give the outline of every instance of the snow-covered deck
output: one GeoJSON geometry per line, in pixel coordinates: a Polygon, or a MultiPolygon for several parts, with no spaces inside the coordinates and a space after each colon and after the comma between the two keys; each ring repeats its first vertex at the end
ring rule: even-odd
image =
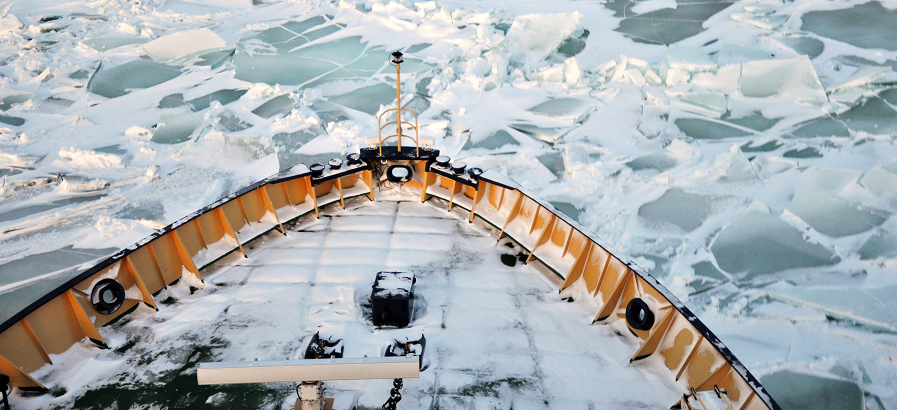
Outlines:
{"type": "MultiPolygon", "coordinates": [[[[362,197],[347,201],[346,211],[336,204],[324,209],[319,220],[309,215],[288,226],[286,237],[274,230],[245,247],[248,259],[235,252],[204,271],[205,283],[188,283],[190,275],[158,296],[160,312],[139,311],[101,330],[112,349],[100,352],[84,345],[53,357],[54,366],[46,366],[36,374],[66,388],[60,398],[50,395],[16,399],[17,408],[77,407],[159,408],[196,407],[207,403],[223,407],[290,409],[296,397],[291,385],[196,386],[195,371],[197,362],[300,359],[311,334],[344,338],[345,357],[379,357],[391,340],[427,336],[425,367],[420,379],[406,379],[400,409],[502,408],[507,409],[669,408],[682,394],[661,371],[655,375],[649,363],[628,364],[638,343],[621,322],[607,326],[589,325],[598,309],[591,297],[576,292],[559,295],[557,278],[528,265],[505,266],[500,259],[501,254],[516,254],[505,239],[498,243],[486,223],[467,223],[467,212],[450,213],[433,201],[421,204],[416,194],[371,202],[362,197]],[[373,327],[369,319],[371,285],[378,270],[406,270],[416,273],[416,312],[411,326],[402,329],[373,327]]],[[[336,408],[378,408],[387,399],[392,380],[325,382],[326,396],[337,398],[336,408]]]]}

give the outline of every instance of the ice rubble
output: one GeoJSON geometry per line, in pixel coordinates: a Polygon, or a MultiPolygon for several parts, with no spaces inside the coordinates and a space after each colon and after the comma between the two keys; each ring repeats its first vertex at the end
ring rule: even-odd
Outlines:
{"type": "Polygon", "coordinates": [[[582,32],[581,24],[584,16],[578,12],[570,13],[527,15],[516,17],[507,33],[507,40],[510,44],[511,52],[522,54],[531,60],[540,60],[556,49],[563,41],[570,37],[578,37],[582,32]]]}

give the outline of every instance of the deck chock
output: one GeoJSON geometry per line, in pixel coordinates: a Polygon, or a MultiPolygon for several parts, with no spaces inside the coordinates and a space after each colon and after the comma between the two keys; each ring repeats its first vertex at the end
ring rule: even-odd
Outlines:
{"type": "Polygon", "coordinates": [[[8,400],[8,393],[9,387],[10,377],[4,374],[0,374],[0,396],[2,396],[2,403],[3,407],[2,410],[10,410],[10,406],[8,400]]]}
{"type": "Polygon", "coordinates": [[[344,347],[342,343],[342,339],[337,339],[334,341],[332,336],[325,339],[320,338],[320,332],[316,332],[312,337],[306,349],[304,356],[305,359],[341,358],[343,357],[344,347]]]}
{"type": "Polygon", "coordinates": [[[384,354],[385,357],[406,356],[412,354],[419,357],[419,369],[423,371],[424,363],[424,356],[426,345],[426,337],[422,334],[418,340],[409,340],[407,339],[403,342],[396,339],[394,343],[388,346],[384,354]]]}

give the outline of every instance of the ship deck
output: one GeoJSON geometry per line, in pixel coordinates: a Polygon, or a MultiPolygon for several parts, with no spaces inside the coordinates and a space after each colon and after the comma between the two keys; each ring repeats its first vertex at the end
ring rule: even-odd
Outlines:
{"type": "MultiPolygon", "coordinates": [[[[136,311],[102,330],[110,349],[99,352],[85,342],[53,358],[54,365],[41,368],[35,375],[65,389],[16,401],[17,408],[290,408],[297,396],[290,384],[196,386],[197,362],[299,359],[314,332],[343,339],[344,357],[379,356],[392,340],[426,336],[425,368],[419,379],[406,379],[399,409],[502,408],[524,409],[665,408],[678,400],[681,390],[653,366],[628,361],[640,344],[620,320],[608,326],[590,325],[598,306],[580,287],[558,294],[559,279],[534,263],[505,266],[500,255],[520,252],[507,238],[496,242],[496,233],[487,224],[467,223],[467,212],[447,212],[438,198],[421,205],[417,193],[379,193],[376,203],[360,197],[347,202],[345,211],[336,203],[325,208],[319,219],[308,215],[287,226],[286,236],[273,230],[245,247],[247,258],[235,252],[217,262],[204,273],[204,282],[187,283],[192,274],[157,294],[159,312],[142,305],[136,311]],[[369,319],[371,286],[377,271],[406,269],[415,273],[416,312],[410,327],[373,327],[369,319]]],[[[392,380],[325,382],[325,396],[336,398],[336,408],[379,408],[388,397],[392,380]]]]}

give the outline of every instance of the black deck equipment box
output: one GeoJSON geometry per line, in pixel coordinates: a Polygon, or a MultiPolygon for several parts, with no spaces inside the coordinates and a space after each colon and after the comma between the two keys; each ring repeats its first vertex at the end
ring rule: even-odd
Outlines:
{"type": "Polygon", "coordinates": [[[372,321],[374,325],[379,326],[383,325],[406,326],[411,322],[413,310],[413,286],[416,281],[413,273],[407,272],[378,272],[372,288],[372,321]]]}

